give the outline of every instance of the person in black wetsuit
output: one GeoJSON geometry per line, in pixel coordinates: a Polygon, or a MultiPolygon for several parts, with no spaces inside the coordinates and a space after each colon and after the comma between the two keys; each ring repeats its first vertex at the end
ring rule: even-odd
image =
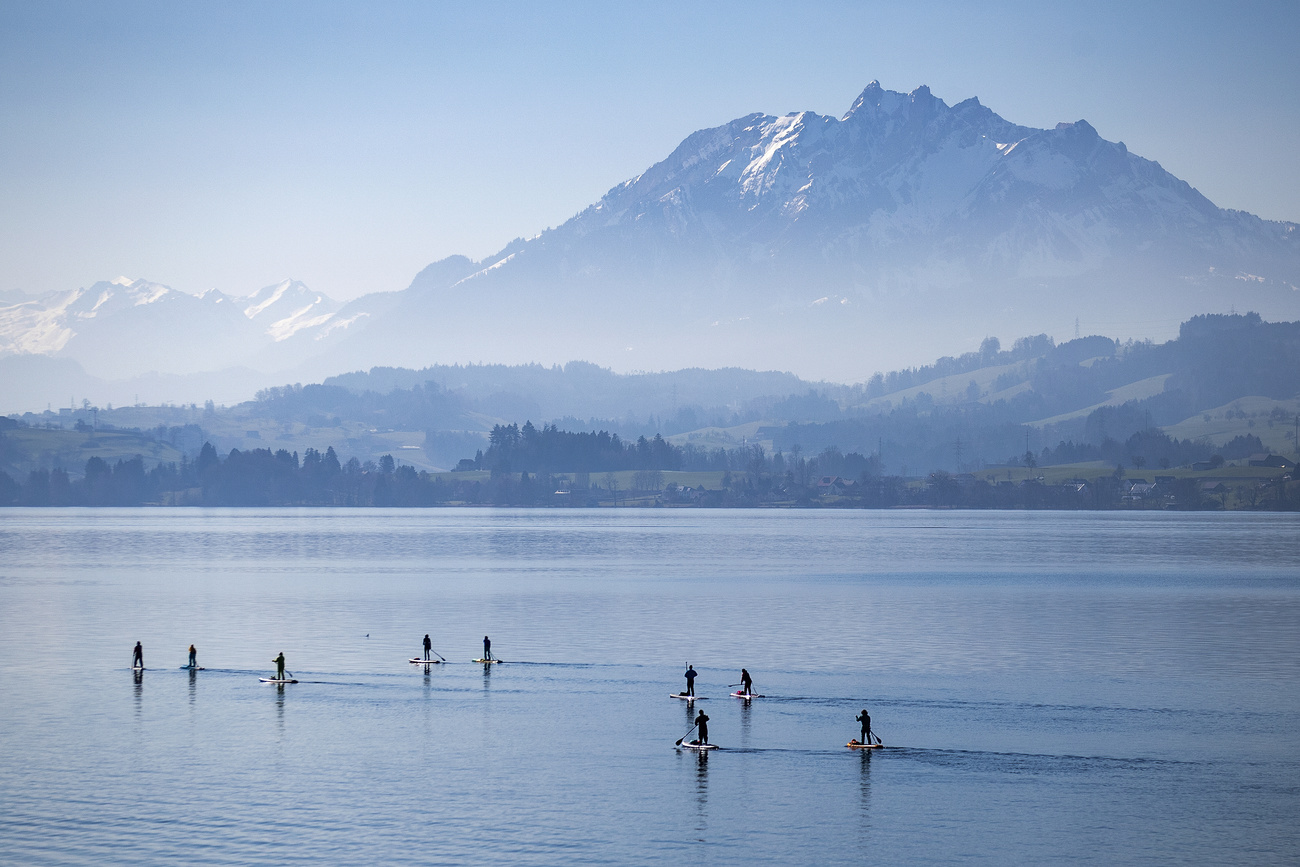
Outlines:
{"type": "Polygon", "coordinates": [[[423,647],[424,653],[423,658],[430,661],[431,645],[430,635],[426,634],[423,640],[423,647]]]}
{"type": "Polygon", "coordinates": [[[695,695],[694,688],[694,680],[697,676],[697,674],[688,661],[685,676],[687,686],[684,695],[693,696],[695,695]]]}
{"type": "Polygon", "coordinates": [[[746,668],[742,668],[741,677],[742,675],[742,685],[741,692],[746,695],[753,695],[752,679],[746,668]]]}
{"type": "Polygon", "coordinates": [[[697,743],[702,746],[708,743],[708,729],[707,724],[709,717],[701,710],[695,719],[695,723],[698,728],[698,739],[697,743]]]}
{"type": "Polygon", "coordinates": [[[142,648],[141,642],[137,641],[133,651],[133,658],[132,667],[143,669],[144,667],[143,663],[142,648]]]}
{"type": "Polygon", "coordinates": [[[272,660],[277,665],[276,680],[286,680],[285,673],[285,660],[283,652],[280,652],[277,657],[272,660]]]}
{"type": "Polygon", "coordinates": [[[868,711],[864,708],[861,713],[855,719],[861,723],[861,730],[860,743],[865,744],[871,744],[871,720],[868,711]]]}
{"type": "Polygon", "coordinates": [[[483,642],[484,651],[483,652],[483,660],[492,660],[490,646],[491,648],[491,643],[489,637],[485,635],[483,642]]]}

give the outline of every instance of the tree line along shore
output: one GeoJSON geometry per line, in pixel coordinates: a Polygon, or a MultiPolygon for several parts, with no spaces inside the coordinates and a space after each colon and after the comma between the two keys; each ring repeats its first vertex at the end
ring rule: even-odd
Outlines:
{"type": "MultiPolygon", "coordinates": [[[[1149,467],[1144,457],[1131,458],[1128,465],[1097,460],[1041,465],[1054,451],[1027,452],[1020,464],[958,474],[941,470],[910,477],[881,474],[879,458],[828,448],[809,458],[798,451],[768,453],[760,446],[694,452],[656,438],[626,442],[604,432],[588,434],[510,425],[494,428],[490,447],[450,472],[419,471],[384,454],[378,462],[341,461],[333,447],[298,453],[272,449],[231,450],[224,458],[207,442],[196,457],[147,465],[142,455],[116,459],[89,458],[80,476],[59,468],[33,470],[21,481],[0,470],[0,506],[329,506],[364,507],[501,506],[567,507],[1130,509],[1222,510],[1300,510],[1300,485],[1291,459],[1266,453],[1236,454],[1252,443],[1186,465],[1149,467]],[[583,469],[561,471],[562,461],[583,469]]],[[[1169,437],[1152,431],[1149,440],[1169,437]]]]}

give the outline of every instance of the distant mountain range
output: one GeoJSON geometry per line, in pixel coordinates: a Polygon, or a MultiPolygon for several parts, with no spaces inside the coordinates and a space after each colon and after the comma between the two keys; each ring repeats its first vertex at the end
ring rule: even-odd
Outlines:
{"type": "Polygon", "coordinates": [[[753,114],[689,136],[673,153],[555,229],[512,243],[480,262],[454,256],[426,267],[404,291],[370,294],[343,305],[290,280],[239,299],[214,291],[195,297],[148,281],[120,279],[42,298],[0,301],[0,355],[24,354],[76,360],[93,376],[115,380],[147,373],[186,374],[241,366],[267,377],[311,379],[378,365],[422,366],[454,362],[551,363],[580,358],[621,370],[732,366],[790,370],[802,376],[847,381],[980,343],[985,336],[1072,331],[1074,321],[1115,337],[1172,336],[1178,322],[1196,314],[1250,309],[1272,319],[1300,319],[1300,239],[1295,225],[1218,208],[1189,185],[1078,120],[1045,130],[1015,125],[972,99],[950,107],[924,87],[903,95],[871,83],[844,116],[753,114]]]}

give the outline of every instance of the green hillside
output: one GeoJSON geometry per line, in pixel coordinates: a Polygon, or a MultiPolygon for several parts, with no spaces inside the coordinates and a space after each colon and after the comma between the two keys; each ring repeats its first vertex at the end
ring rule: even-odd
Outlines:
{"type": "Polygon", "coordinates": [[[0,431],[0,470],[15,479],[24,479],[32,470],[61,468],[79,476],[90,457],[98,457],[110,464],[140,456],[148,468],[164,463],[181,462],[183,453],[177,447],[134,432],[110,431],[95,432],[24,427],[0,431]]]}

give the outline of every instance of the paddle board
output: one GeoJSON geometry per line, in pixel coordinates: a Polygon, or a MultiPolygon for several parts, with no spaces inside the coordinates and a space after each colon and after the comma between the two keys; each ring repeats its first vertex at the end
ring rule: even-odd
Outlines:
{"type": "Polygon", "coordinates": [[[428,660],[416,658],[412,658],[408,661],[413,664],[439,664],[442,660],[434,659],[430,659],[428,660]]]}
{"type": "Polygon", "coordinates": [[[495,658],[489,659],[479,658],[471,661],[484,664],[501,663],[505,661],[495,658]]]}
{"type": "Polygon", "coordinates": [[[695,741],[680,743],[680,748],[690,749],[702,751],[707,750],[712,750],[719,749],[717,745],[710,743],[700,744],[695,741]]]}
{"type": "Polygon", "coordinates": [[[673,694],[669,696],[691,702],[695,700],[706,698],[701,696],[695,696],[678,693],[673,694]]]}
{"type": "Polygon", "coordinates": [[[300,681],[293,679],[259,678],[260,682],[266,683],[283,684],[295,684],[300,681]]]}
{"type": "Polygon", "coordinates": [[[186,665],[178,667],[182,670],[189,670],[202,671],[207,670],[203,667],[201,667],[186,665]]]}
{"type": "Polygon", "coordinates": [[[874,749],[883,747],[883,744],[868,744],[860,743],[856,740],[852,740],[845,745],[851,749],[874,749]]]}
{"type": "Polygon", "coordinates": [[[762,694],[744,693],[737,691],[730,694],[735,697],[747,700],[753,698],[766,697],[762,694]]]}
{"type": "Polygon", "coordinates": [[[134,666],[133,665],[132,670],[137,672],[146,670],[143,666],[134,666]]]}

